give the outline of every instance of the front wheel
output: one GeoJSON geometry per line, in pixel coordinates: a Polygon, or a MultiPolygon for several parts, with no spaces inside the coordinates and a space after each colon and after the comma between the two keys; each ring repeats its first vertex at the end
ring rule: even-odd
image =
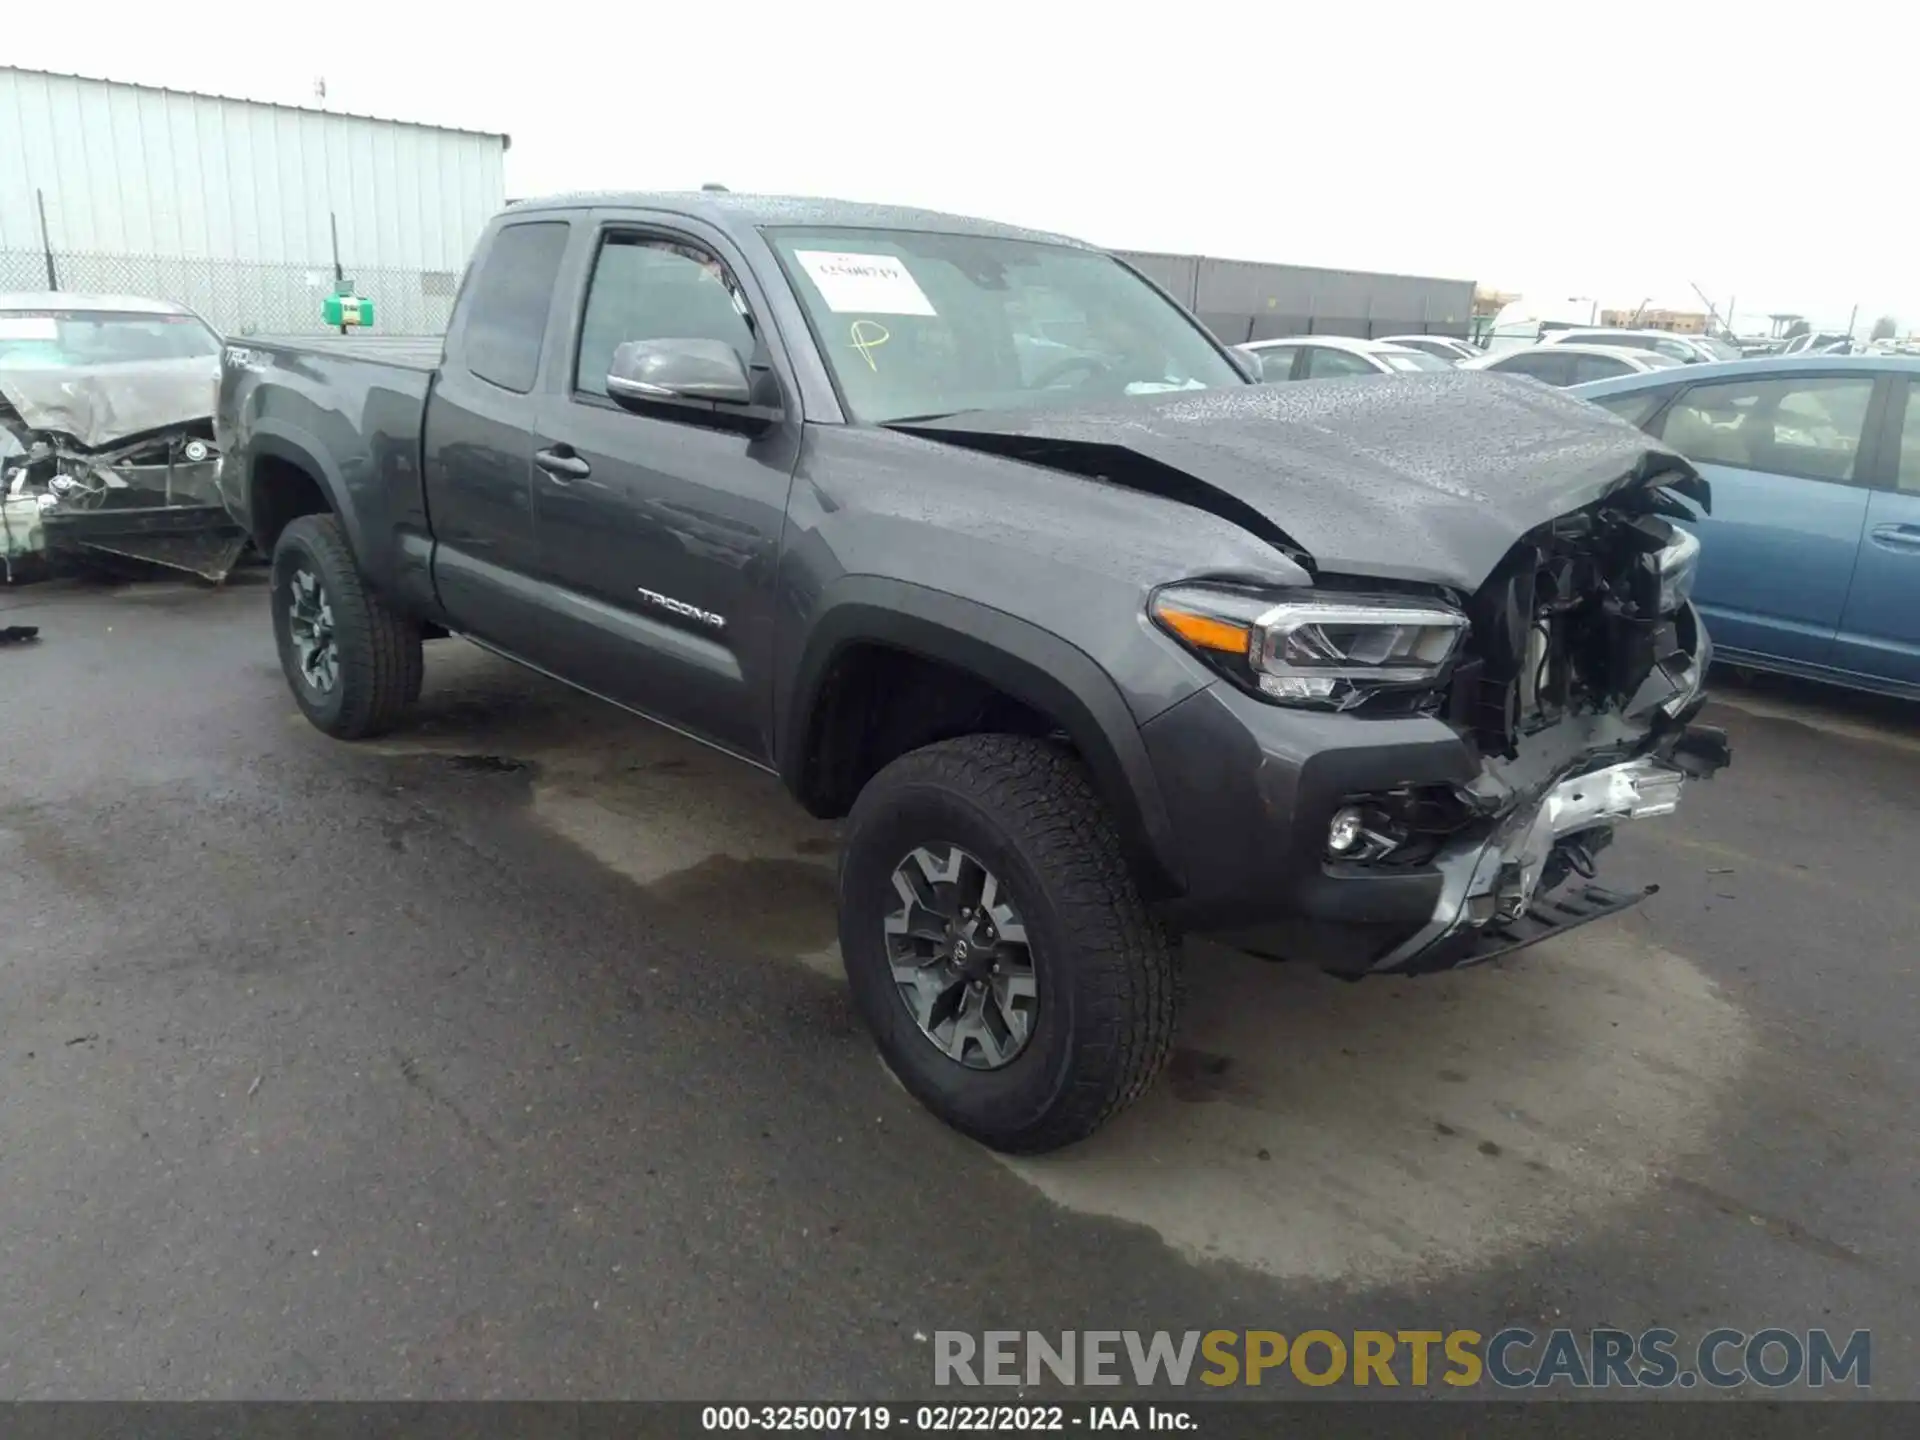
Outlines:
{"type": "Polygon", "coordinates": [[[271,574],[271,611],[281,663],[297,704],[314,726],[340,739],[366,738],[391,729],[419,693],[424,669],[419,624],[397,614],[367,589],[335,516],[310,514],[290,521],[274,546],[271,574]]]}
{"type": "Polygon", "coordinates": [[[1079,761],[1049,742],[1010,735],[975,735],[933,745],[894,760],[864,787],[849,817],[841,867],[839,923],[842,953],[854,998],[887,1064],[910,1092],[946,1123],[996,1149],[1017,1153],[1050,1151],[1085,1138],[1146,1091],[1171,1053],[1180,990],[1173,947],[1137,892],[1116,832],[1079,761]]]}

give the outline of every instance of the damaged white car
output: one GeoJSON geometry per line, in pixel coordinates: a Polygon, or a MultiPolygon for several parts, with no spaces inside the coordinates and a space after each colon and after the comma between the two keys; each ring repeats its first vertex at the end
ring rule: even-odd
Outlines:
{"type": "Polygon", "coordinates": [[[33,292],[0,294],[0,550],[9,580],[17,562],[101,552],[186,569],[218,582],[231,570],[248,541],[228,516],[217,489],[218,460],[211,417],[219,371],[220,337],[196,313],[174,303],[130,296],[33,292]]]}

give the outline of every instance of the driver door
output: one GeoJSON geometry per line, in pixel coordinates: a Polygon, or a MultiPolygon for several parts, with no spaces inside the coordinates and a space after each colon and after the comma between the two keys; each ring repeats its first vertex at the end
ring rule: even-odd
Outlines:
{"type": "Polygon", "coordinates": [[[554,594],[552,640],[544,648],[561,678],[758,762],[770,758],[772,610],[778,551],[800,436],[800,410],[783,355],[755,316],[766,311],[719,237],[641,221],[602,218],[564,364],[556,365],[534,427],[533,496],[541,569],[554,594]],[[731,344],[783,415],[770,429],[748,433],[724,415],[628,411],[608,396],[606,378],[614,350],[628,340],[705,338],[731,344]]]}

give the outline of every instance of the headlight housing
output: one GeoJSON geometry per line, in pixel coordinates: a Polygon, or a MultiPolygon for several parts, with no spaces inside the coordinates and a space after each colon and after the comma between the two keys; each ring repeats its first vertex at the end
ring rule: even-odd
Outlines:
{"type": "Polygon", "coordinates": [[[1271,701],[1309,708],[1345,711],[1386,690],[1431,689],[1443,678],[1467,631],[1466,616],[1444,604],[1391,596],[1351,596],[1322,592],[1279,594],[1200,584],[1180,584],[1157,590],[1150,605],[1155,622],[1216,666],[1271,701]]]}

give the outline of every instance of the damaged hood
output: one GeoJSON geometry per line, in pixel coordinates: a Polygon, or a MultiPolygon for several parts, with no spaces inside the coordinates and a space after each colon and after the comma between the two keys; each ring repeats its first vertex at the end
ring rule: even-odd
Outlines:
{"type": "Polygon", "coordinates": [[[982,411],[893,426],[925,438],[1067,470],[1158,493],[1219,513],[1289,551],[1317,572],[1429,582],[1474,591],[1528,530],[1622,489],[1662,485],[1706,506],[1707,485],[1685,460],[1599,407],[1551,388],[1509,377],[1454,371],[1162,394],[1069,409],[982,411]]]}
{"type": "Polygon", "coordinates": [[[0,393],[29,430],[64,434],[91,450],[148,432],[208,419],[212,413],[220,358],[216,355],[95,365],[40,368],[0,368],[0,393]]]}

